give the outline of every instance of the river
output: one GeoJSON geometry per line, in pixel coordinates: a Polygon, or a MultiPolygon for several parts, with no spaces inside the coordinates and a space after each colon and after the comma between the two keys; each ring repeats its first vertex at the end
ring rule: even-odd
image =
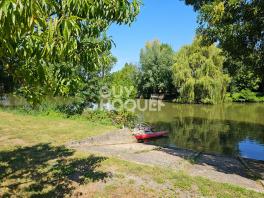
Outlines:
{"type": "Polygon", "coordinates": [[[139,113],[145,122],[148,122],[158,130],[166,130],[170,133],[168,138],[163,138],[150,141],[149,143],[161,146],[179,147],[203,152],[214,153],[229,155],[239,155],[246,158],[260,160],[264,160],[264,104],[241,104],[207,105],[180,104],[170,103],[164,103],[165,106],[162,107],[160,111],[152,111],[148,110],[139,113]]]}

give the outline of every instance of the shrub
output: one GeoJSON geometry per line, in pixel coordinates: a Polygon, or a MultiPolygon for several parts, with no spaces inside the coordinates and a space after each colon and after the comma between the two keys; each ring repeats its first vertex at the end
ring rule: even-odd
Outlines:
{"type": "Polygon", "coordinates": [[[230,93],[226,93],[224,99],[225,104],[226,103],[230,103],[234,101],[233,100],[232,97],[230,93]]]}
{"type": "Polygon", "coordinates": [[[97,110],[89,110],[85,111],[85,108],[90,107],[92,103],[82,101],[75,98],[69,99],[63,98],[51,98],[44,101],[41,104],[34,107],[30,104],[26,104],[22,107],[16,107],[16,111],[24,114],[37,115],[46,115],[54,117],[70,117],[76,119],[88,120],[89,121],[109,125],[114,125],[118,127],[126,126],[127,127],[131,127],[135,124],[136,118],[135,114],[131,112],[122,109],[117,111],[97,110]]]}
{"type": "Polygon", "coordinates": [[[235,93],[232,94],[232,97],[233,101],[238,102],[264,102],[264,97],[258,96],[259,95],[255,92],[252,92],[252,91],[248,89],[244,89],[239,92],[235,93]]]}
{"type": "Polygon", "coordinates": [[[99,122],[103,124],[112,124],[119,127],[125,126],[127,127],[131,127],[135,124],[136,118],[135,114],[131,112],[125,111],[115,111],[97,110],[92,110],[94,111],[89,110],[85,112],[84,112],[83,116],[89,120],[95,122],[99,122]]]}
{"type": "Polygon", "coordinates": [[[83,113],[84,109],[86,106],[87,105],[83,102],[74,102],[70,104],[65,104],[57,107],[56,109],[60,112],[66,114],[67,116],[80,115],[83,113]]]}

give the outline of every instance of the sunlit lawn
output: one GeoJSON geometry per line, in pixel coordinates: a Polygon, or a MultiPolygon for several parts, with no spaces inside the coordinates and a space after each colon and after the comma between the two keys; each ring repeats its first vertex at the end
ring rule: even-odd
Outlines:
{"type": "Polygon", "coordinates": [[[57,116],[33,116],[1,111],[0,108],[0,149],[2,150],[7,148],[11,148],[15,146],[22,146],[31,145],[41,143],[64,144],[72,140],[79,140],[89,136],[98,135],[108,131],[115,130],[115,127],[102,125],[90,122],[86,120],[75,119],[67,119],[57,116]]]}
{"type": "Polygon", "coordinates": [[[62,145],[67,142],[106,132],[110,130],[115,130],[114,126],[105,126],[78,119],[69,119],[53,116],[32,116],[9,112],[0,110],[0,197],[112,197],[170,197],[191,196],[200,197],[204,196],[211,197],[264,197],[263,194],[258,193],[230,185],[213,182],[209,180],[198,177],[191,177],[182,172],[177,172],[162,168],[148,166],[125,161],[113,158],[108,158],[77,152],[62,145]]]}

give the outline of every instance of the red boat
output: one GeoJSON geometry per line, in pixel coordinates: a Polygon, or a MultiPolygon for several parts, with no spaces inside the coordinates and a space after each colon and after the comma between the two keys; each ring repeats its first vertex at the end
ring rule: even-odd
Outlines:
{"type": "Polygon", "coordinates": [[[163,137],[168,135],[168,132],[166,131],[161,131],[159,132],[153,132],[141,134],[138,134],[134,135],[137,140],[141,140],[153,138],[159,137],[163,137]]]}
{"type": "Polygon", "coordinates": [[[137,126],[133,129],[132,133],[137,140],[146,140],[152,138],[163,137],[168,135],[168,132],[166,131],[155,131],[155,129],[149,125],[145,123],[143,123],[136,125],[137,126]]]}

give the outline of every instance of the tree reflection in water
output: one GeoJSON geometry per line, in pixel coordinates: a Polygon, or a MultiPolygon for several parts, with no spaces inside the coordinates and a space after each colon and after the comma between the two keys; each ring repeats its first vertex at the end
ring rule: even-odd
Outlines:
{"type": "Polygon", "coordinates": [[[217,153],[230,155],[247,153],[247,157],[255,159],[258,152],[258,159],[264,160],[264,104],[242,104],[220,105],[182,105],[166,103],[166,105],[161,112],[145,112],[144,115],[145,121],[148,121],[158,129],[170,131],[169,139],[160,139],[150,142],[162,146],[173,146],[211,153],[217,153]],[[242,148],[240,142],[244,142],[243,147],[242,148]]]}

